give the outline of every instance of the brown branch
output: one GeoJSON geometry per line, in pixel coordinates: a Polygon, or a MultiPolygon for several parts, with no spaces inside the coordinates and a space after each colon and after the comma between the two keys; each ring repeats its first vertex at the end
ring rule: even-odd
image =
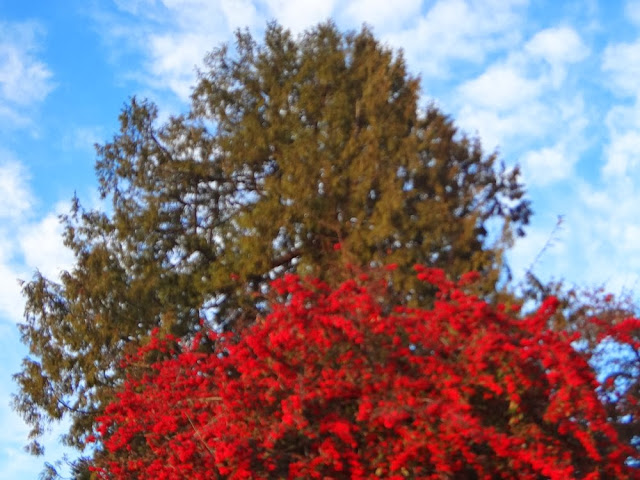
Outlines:
{"type": "Polygon", "coordinates": [[[207,451],[214,457],[215,453],[206,443],[202,437],[200,433],[196,428],[190,417],[186,412],[185,415],[193,429],[196,435],[201,442],[204,446],[207,451]]]}

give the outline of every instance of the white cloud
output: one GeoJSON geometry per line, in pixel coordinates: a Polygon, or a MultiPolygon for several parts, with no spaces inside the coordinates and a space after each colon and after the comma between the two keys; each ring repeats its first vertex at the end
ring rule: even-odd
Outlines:
{"type": "MultiPolygon", "coordinates": [[[[15,389],[15,385],[9,377],[9,372],[5,372],[7,377],[1,378],[0,397],[7,401],[0,402],[0,424],[4,425],[0,433],[0,464],[2,468],[1,478],[5,479],[26,478],[38,478],[39,473],[43,470],[45,461],[43,458],[36,459],[24,450],[24,446],[27,442],[29,428],[15,412],[10,407],[9,398],[15,389]]],[[[0,333],[4,335],[0,344],[3,354],[0,354],[0,359],[4,365],[11,365],[14,369],[20,362],[20,357],[26,353],[18,350],[15,345],[19,343],[17,329],[13,327],[9,333],[8,325],[0,326],[0,333]]],[[[77,452],[61,445],[59,440],[64,431],[61,425],[66,426],[69,422],[64,422],[60,425],[55,425],[51,432],[46,432],[42,439],[47,448],[46,453],[49,459],[59,459],[66,453],[71,458],[77,457],[77,452]]],[[[60,472],[64,478],[70,478],[69,469],[63,465],[60,472]]]]}
{"type": "Polygon", "coordinates": [[[629,174],[632,169],[640,163],[639,153],[638,149],[640,145],[640,130],[635,131],[634,130],[623,132],[614,132],[610,143],[606,148],[605,152],[606,156],[606,162],[603,168],[603,174],[609,176],[623,176],[629,174]]]}
{"type": "Polygon", "coordinates": [[[490,82],[475,84],[471,83],[461,85],[457,98],[459,105],[456,116],[457,122],[466,132],[477,132],[483,143],[489,150],[499,147],[502,151],[510,154],[526,152],[533,149],[550,148],[558,149],[557,144],[571,145],[571,148],[562,147],[573,165],[577,161],[578,155],[587,147],[583,132],[589,123],[583,99],[578,92],[567,98],[563,95],[548,88],[539,80],[528,80],[522,83],[523,94],[518,97],[517,80],[512,85],[500,84],[502,88],[492,88],[490,82]]]}
{"type": "Polygon", "coordinates": [[[526,185],[542,187],[567,179],[573,174],[574,166],[587,145],[584,132],[589,122],[581,92],[568,88],[573,78],[569,74],[568,65],[586,59],[588,50],[578,34],[568,26],[541,30],[523,44],[513,46],[502,59],[497,60],[476,77],[460,84],[456,90],[455,102],[458,107],[457,119],[465,130],[479,133],[484,145],[492,148],[497,145],[522,164],[526,185]]]}
{"type": "Polygon", "coordinates": [[[200,66],[206,53],[219,46],[221,42],[229,40],[231,32],[239,28],[248,27],[259,31],[264,28],[266,19],[275,18],[284,26],[298,32],[318,22],[326,20],[332,15],[336,0],[324,1],[262,0],[258,1],[242,0],[163,0],[159,1],[139,0],[132,3],[120,1],[115,3],[121,12],[130,15],[126,20],[117,15],[113,17],[103,16],[101,31],[110,36],[109,42],[124,42],[127,48],[135,47],[143,54],[145,71],[129,72],[128,76],[136,79],[156,90],[173,92],[182,101],[187,102],[196,79],[196,69],[200,66]]]}
{"type": "Polygon", "coordinates": [[[551,247],[544,252],[535,266],[534,271],[544,282],[550,278],[565,279],[569,284],[576,283],[582,287],[602,286],[616,294],[638,285],[640,266],[640,244],[637,240],[640,233],[640,221],[637,215],[637,206],[640,202],[640,192],[630,179],[617,179],[597,187],[577,177],[564,186],[565,192],[552,198],[552,208],[562,209],[556,212],[549,212],[541,219],[534,216],[534,223],[527,233],[526,237],[517,241],[515,247],[508,255],[515,277],[520,279],[550,237],[554,225],[552,214],[563,214],[564,220],[557,234],[552,238],[551,247]]]}
{"type": "MultiPolygon", "coordinates": [[[[0,463],[1,467],[0,479],[36,479],[43,468],[45,459],[41,458],[36,459],[24,450],[30,428],[10,406],[11,395],[17,391],[17,386],[11,379],[11,375],[17,371],[22,357],[26,355],[27,349],[20,344],[19,333],[15,325],[7,323],[0,323],[0,362],[5,368],[0,375],[0,398],[4,401],[0,401],[0,423],[3,427],[0,431],[0,463]]],[[[64,421],[61,425],[53,425],[52,431],[45,434],[42,440],[47,447],[46,453],[49,459],[61,458],[66,453],[72,458],[77,457],[77,452],[73,452],[68,448],[61,445],[59,439],[68,423],[64,421]]],[[[70,479],[70,473],[66,467],[61,473],[70,479]]]]}
{"type": "Polygon", "coordinates": [[[604,164],[601,171],[605,177],[622,177],[626,175],[636,175],[640,173],[640,156],[638,152],[638,145],[640,145],[640,97],[633,106],[615,106],[611,108],[606,117],[606,123],[609,137],[608,142],[604,150],[604,164]]]}
{"type": "Polygon", "coordinates": [[[589,120],[581,94],[575,94],[574,98],[548,97],[538,97],[513,105],[511,109],[503,110],[486,105],[474,105],[471,100],[458,113],[458,122],[465,130],[478,133],[484,146],[490,151],[497,146],[513,161],[517,161],[522,167],[524,184],[528,186],[544,187],[571,178],[574,174],[574,168],[590,142],[585,133],[589,120]]]}
{"type": "Polygon", "coordinates": [[[60,203],[55,210],[36,222],[25,225],[20,228],[18,242],[27,269],[31,271],[38,269],[46,278],[57,279],[62,270],[70,268],[74,260],[72,252],[63,245],[62,237],[64,229],[59,220],[59,214],[68,209],[68,205],[60,203]]]}
{"type": "Polygon", "coordinates": [[[321,1],[313,0],[264,0],[268,9],[269,17],[277,19],[282,25],[290,29],[294,32],[298,33],[311,26],[320,22],[328,20],[332,15],[337,4],[337,0],[325,0],[321,1]]]}
{"type": "MultiPolygon", "coordinates": [[[[603,198],[598,206],[608,221],[608,225],[601,221],[601,228],[596,234],[609,239],[613,258],[624,258],[624,264],[620,267],[621,271],[636,275],[640,268],[640,221],[637,214],[637,206],[640,202],[640,191],[635,183],[640,173],[640,156],[637,149],[640,144],[640,79],[640,38],[631,43],[615,43],[608,45],[603,54],[602,69],[609,77],[609,86],[616,95],[632,97],[635,101],[630,104],[612,106],[607,114],[606,123],[608,134],[608,141],[603,150],[604,162],[602,169],[605,187],[603,198]]],[[[625,13],[635,24],[640,25],[640,2],[627,2],[625,13]]]]}
{"type": "Polygon", "coordinates": [[[393,45],[404,49],[410,62],[424,75],[439,77],[450,75],[452,64],[457,61],[465,61],[474,64],[481,64],[491,52],[518,43],[520,36],[519,31],[523,18],[519,9],[528,3],[523,0],[485,1],[460,0],[439,0],[409,28],[385,35],[384,39],[393,45]]]}
{"type": "Polygon", "coordinates": [[[135,15],[147,15],[153,8],[157,3],[157,0],[113,0],[119,9],[130,14],[135,15]]]}
{"type": "Polygon", "coordinates": [[[70,133],[63,136],[61,143],[62,148],[66,150],[74,149],[86,151],[93,153],[95,144],[102,144],[106,138],[102,127],[94,126],[83,126],[74,128],[70,133]]]}
{"type": "Polygon", "coordinates": [[[573,179],[575,175],[575,166],[590,143],[585,132],[589,122],[584,101],[580,95],[573,98],[559,100],[553,105],[549,107],[549,129],[546,133],[547,141],[540,143],[543,145],[548,142],[555,142],[555,144],[539,147],[524,153],[521,160],[523,168],[525,184],[538,187],[542,187],[573,179]]]}
{"type": "Polygon", "coordinates": [[[0,197],[2,200],[0,203],[0,220],[12,219],[14,220],[22,218],[31,207],[33,203],[33,198],[28,186],[28,179],[27,174],[22,164],[15,160],[12,155],[7,152],[0,151],[0,197]]]}
{"type": "Polygon", "coordinates": [[[247,27],[260,30],[264,28],[264,19],[258,14],[266,14],[267,18],[277,18],[284,24],[292,28],[297,24],[302,24],[315,15],[324,12],[330,2],[313,2],[307,5],[303,2],[264,0],[257,2],[249,0],[141,0],[126,2],[120,0],[115,3],[120,13],[113,15],[103,12],[94,15],[99,24],[99,29],[113,50],[136,50],[143,55],[143,69],[126,73],[125,77],[137,80],[156,91],[171,91],[183,102],[187,102],[196,79],[196,69],[202,65],[205,55],[220,44],[229,40],[234,30],[247,27]]]}
{"type": "Polygon", "coordinates": [[[502,112],[498,110],[469,102],[460,107],[456,116],[457,122],[466,132],[478,133],[484,146],[490,151],[499,146],[503,151],[506,146],[511,152],[525,147],[531,143],[531,139],[540,139],[552,128],[554,121],[554,113],[550,106],[537,102],[531,102],[523,104],[507,112],[502,112]]]}
{"type": "MultiPolygon", "coordinates": [[[[173,32],[180,33],[192,32],[200,35],[219,38],[220,40],[228,38],[228,33],[236,28],[252,25],[256,11],[252,4],[246,0],[241,0],[234,2],[220,0],[216,1],[206,0],[162,0],[157,3],[161,6],[164,16],[157,18],[163,18],[163,25],[168,25],[173,32]],[[233,19],[242,23],[233,23],[228,20],[233,19]]],[[[209,45],[209,49],[215,45],[209,45]]]]}
{"type": "Polygon", "coordinates": [[[221,0],[220,5],[221,10],[224,14],[229,28],[234,29],[243,28],[249,26],[255,26],[258,22],[258,13],[256,8],[250,0],[221,0]]]}
{"type": "Polygon", "coordinates": [[[589,54],[589,50],[575,30],[568,27],[555,27],[543,30],[537,33],[532,39],[528,41],[524,48],[525,52],[534,58],[539,58],[547,62],[551,69],[550,76],[546,79],[556,88],[560,87],[566,78],[567,70],[568,65],[577,63],[585,59],[589,54]]]}
{"type": "Polygon", "coordinates": [[[487,107],[497,110],[505,110],[524,103],[539,95],[541,87],[540,82],[523,77],[519,69],[502,64],[492,66],[478,77],[461,85],[459,89],[462,96],[476,105],[487,107]]]}
{"type": "Polygon", "coordinates": [[[452,64],[460,60],[480,64],[489,53],[517,42],[527,0],[439,0],[429,8],[419,0],[402,0],[394,3],[377,0],[327,1],[299,0],[138,0],[131,3],[117,0],[118,15],[103,15],[99,31],[109,37],[109,41],[130,50],[132,46],[142,53],[146,63],[145,72],[136,72],[136,78],[156,89],[168,89],[185,101],[195,80],[194,66],[201,65],[204,54],[228,39],[232,29],[248,26],[257,36],[264,29],[266,20],[273,19],[294,32],[299,32],[329,18],[337,19],[343,28],[359,28],[363,22],[370,22],[382,35],[382,39],[393,46],[403,48],[414,68],[425,75],[446,76],[452,64]]]}
{"type": "Polygon", "coordinates": [[[29,184],[29,175],[24,166],[9,153],[5,152],[0,155],[0,235],[0,317],[13,322],[20,318],[23,310],[23,300],[20,292],[19,279],[27,280],[36,268],[51,278],[56,278],[61,268],[68,267],[72,261],[71,252],[62,245],[62,228],[58,221],[57,214],[67,209],[66,203],[57,205],[53,211],[39,219],[33,219],[33,208],[36,202],[29,184]]]}
{"type": "Polygon", "coordinates": [[[201,66],[204,56],[222,42],[228,40],[231,31],[240,26],[232,23],[241,21],[243,26],[252,20],[245,0],[234,3],[226,1],[184,0],[139,0],[128,2],[118,0],[115,4],[117,9],[116,13],[103,10],[93,12],[93,18],[97,24],[97,29],[110,49],[113,62],[120,62],[120,55],[138,53],[143,56],[136,70],[120,72],[124,79],[135,79],[145,88],[152,87],[155,98],[170,91],[183,102],[187,101],[196,78],[196,67],[201,66]]]}
{"type": "Polygon", "coordinates": [[[386,0],[355,0],[348,3],[344,11],[345,18],[351,23],[357,25],[362,23],[366,23],[373,26],[377,32],[384,32],[397,29],[401,27],[410,20],[420,16],[421,0],[398,0],[393,2],[386,0]]]}
{"type": "Polygon", "coordinates": [[[573,163],[568,157],[562,145],[556,145],[552,147],[545,147],[538,150],[530,151],[523,157],[522,161],[525,172],[525,180],[526,184],[545,185],[568,178],[573,170],[573,163]]]}
{"type": "Polygon", "coordinates": [[[639,242],[640,236],[640,224],[636,223],[637,224],[630,224],[622,226],[622,233],[620,236],[620,248],[627,256],[630,254],[636,255],[640,254],[640,246],[639,242]]]}
{"type": "Polygon", "coordinates": [[[0,261],[0,318],[13,324],[15,322],[21,319],[24,307],[24,301],[21,292],[21,287],[19,283],[19,279],[25,279],[25,273],[14,266],[0,261]]]}
{"type": "Polygon", "coordinates": [[[157,88],[170,90],[177,94],[179,98],[186,101],[189,97],[195,78],[196,67],[201,64],[205,52],[209,51],[215,43],[205,35],[200,35],[196,33],[184,33],[182,34],[173,34],[153,35],[148,39],[149,51],[149,64],[150,83],[157,88]]]}
{"type": "Polygon", "coordinates": [[[640,82],[637,81],[640,77],[640,38],[632,43],[618,43],[607,46],[603,55],[602,70],[608,74],[612,90],[617,94],[635,96],[640,95],[640,82]]]}
{"type": "Polygon", "coordinates": [[[577,258],[573,259],[581,278],[593,282],[609,282],[612,288],[631,287],[630,283],[637,279],[640,268],[640,243],[637,236],[640,232],[640,220],[637,214],[637,206],[640,202],[640,192],[634,182],[628,178],[616,178],[598,188],[582,182],[576,189],[575,203],[571,216],[576,226],[576,231],[571,248],[577,258]]]}
{"type": "Polygon", "coordinates": [[[4,125],[15,127],[23,127],[29,125],[30,121],[29,117],[22,113],[20,113],[6,105],[0,105],[0,120],[2,120],[4,125]]]}
{"type": "Polygon", "coordinates": [[[540,31],[529,40],[525,46],[525,50],[535,56],[542,58],[551,64],[572,63],[578,62],[582,60],[587,56],[589,51],[576,31],[568,27],[554,27],[540,31]]]}
{"type": "Polygon", "coordinates": [[[12,321],[18,320],[22,313],[23,304],[18,281],[24,272],[16,261],[16,254],[18,250],[16,243],[16,233],[19,228],[29,217],[34,201],[33,195],[28,184],[28,173],[21,163],[9,152],[0,149],[0,199],[3,199],[0,203],[0,317],[12,321]]]}
{"type": "Polygon", "coordinates": [[[628,129],[640,129],[640,99],[639,97],[634,105],[616,105],[612,107],[606,115],[606,126],[610,131],[619,132],[628,129]]]}
{"type": "Polygon", "coordinates": [[[0,22],[0,102],[5,104],[0,111],[0,116],[10,118],[20,116],[20,110],[33,105],[44,100],[54,87],[52,80],[52,73],[45,64],[36,57],[39,44],[39,39],[42,35],[42,29],[36,23],[14,23],[0,22]]]}
{"type": "Polygon", "coordinates": [[[559,90],[565,77],[565,64],[578,62],[586,57],[588,51],[577,33],[568,27],[547,29],[539,32],[520,49],[516,48],[511,51],[504,60],[499,61],[488,67],[481,75],[462,84],[457,90],[466,102],[501,110],[515,108],[533,99],[541,97],[545,90],[559,90]],[[551,71],[538,61],[543,60],[551,67],[551,71]]]}
{"type": "Polygon", "coordinates": [[[636,0],[628,0],[625,6],[625,15],[630,21],[636,25],[640,25],[640,1],[636,0]]]}

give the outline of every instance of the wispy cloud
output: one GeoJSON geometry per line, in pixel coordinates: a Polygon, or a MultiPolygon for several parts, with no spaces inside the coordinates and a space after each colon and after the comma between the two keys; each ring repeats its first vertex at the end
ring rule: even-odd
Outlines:
{"type": "Polygon", "coordinates": [[[141,61],[137,62],[142,68],[122,73],[127,78],[136,80],[142,87],[165,95],[170,92],[183,102],[188,101],[196,76],[197,67],[201,66],[205,54],[230,38],[230,33],[238,28],[263,26],[263,19],[258,12],[259,6],[248,0],[163,0],[157,1],[145,0],[127,1],[117,0],[115,11],[100,10],[92,13],[98,26],[97,30],[110,48],[113,58],[119,61],[118,56],[133,53],[141,55],[141,61]]]}
{"type": "Polygon", "coordinates": [[[582,182],[576,192],[578,196],[575,207],[571,213],[578,228],[571,247],[585,261],[577,269],[583,282],[608,282],[613,288],[632,287],[634,282],[638,280],[640,268],[640,244],[637,240],[640,229],[640,220],[637,214],[637,206],[640,201],[640,190],[628,179],[598,187],[582,182]]]}
{"type": "Polygon", "coordinates": [[[402,28],[410,24],[417,18],[421,17],[421,6],[423,2],[420,0],[397,0],[392,2],[385,0],[356,0],[349,2],[344,2],[347,4],[342,12],[343,20],[352,24],[366,23],[374,27],[376,31],[383,34],[387,32],[397,32],[402,28]]]}
{"type": "MultiPolygon", "coordinates": [[[[33,478],[43,466],[44,460],[36,461],[22,448],[26,442],[29,428],[11,409],[9,399],[16,386],[11,380],[11,375],[17,371],[20,359],[28,353],[20,344],[20,335],[15,324],[22,319],[24,310],[24,299],[21,293],[20,280],[28,280],[37,268],[51,280],[57,279],[61,270],[70,267],[73,259],[71,253],[62,243],[62,227],[58,220],[58,214],[69,209],[67,204],[59,204],[41,218],[36,217],[35,207],[40,201],[34,193],[30,172],[15,154],[0,149],[0,256],[0,364],[7,367],[0,372],[0,423],[4,428],[0,433],[0,478],[33,478]]],[[[59,436],[65,429],[65,424],[55,426],[54,430],[43,437],[51,458],[60,458],[67,448],[60,445],[59,436]]]]}
{"type": "Polygon", "coordinates": [[[532,185],[545,185],[569,178],[581,152],[587,146],[582,138],[588,121],[581,92],[567,88],[568,74],[571,68],[588,56],[589,50],[575,30],[568,27],[555,27],[539,31],[525,42],[514,46],[504,58],[497,60],[478,76],[463,83],[457,88],[460,121],[465,127],[478,132],[488,147],[499,146],[519,155],[526,179],[532,185]]]}
{"type": "Polygon", "coordinates": [[[60,146],[64,151],[75,150],[91,153],[95,153],[95,145],[103,143],[108,136],[105,132],[105,128],[98,126],[80,126],[71,128],[69,132],[62,136],[60,143],[60,146]]]}
{"type": "MultiPolygon", "coordinates": [[[[599,277],[613,287],[635,288],[640,278],[640,219],[637,206],[640,202],[640,188],[637,183],[640,173],[640,158],[637,153],[640,142],[640,87],[637,80],[640,76],[640,37],[626,42],[614,41],[605,46],[602,52],[599,72],[595,72],[603,87],[609,90],[614,102],[601,112],[601,128],[604,132],[600,161],[596,168],[601,175],[598,183],[581,182],[575,190],[577,207],[573,209],[573,216],[581,234],[573,239],[572,249],[589,261],[585,264],[588,268],[576,269],[583,279],[594,281],[599,277]]],[[[631,1],[626,3],[625,16],[629,22],[640,26],[640,1],[631,1]]]]}
{"type": "Polygon", "coordinates": [[[21,218],[29,211],[32,206],[34,201],[32,193],[28,187],[28,175],[26,170],[22,164],[16,160],[14,156],[9,152],[0,150],[0,198],[2,198],[2,202],[0,202],[0,220],[15,220],[21,218]]]}
{"type": "Polygon", "coordinates": [[[532,79],[524,77],[521,70],[514,65],[504,64],[494,64],[476,78],[461,85],[459,89],[461,95],[466,101],[475,105],[498,111],[510,110],[539,96],[543,86],[539,79],[532,79]]]}
{"type": "Polygon", "coordinates": [[[576,158],[572,158],[564,143],[560,143],[550,147],[545,147],[527,152],[523,157],[521,161],[525,169],[528,182],[536,185],[543,186],[568,178],[572,174],[573,164],[576,158]]]}
{"type": "Polygon", "coordinates": [[[22,225],[19,230],[17,239],[24,263],[29,271],[39,270],[46,278],[57,279],[62,271],[71,268],[74,259],[72,252],[63,245],[63,227],[60,222],[59,215],[68,211],[68,203],[59,203],[53,211],[37,221],[22,225]]]}
{"type": "Polygon", "coordinates": [[[589,53],[589,49],[583,42],[578,33],[572,28],[564,26],[562,27],[554,27],[543,30],[535,34],[526,44],[524,48],[525,52],[529,54],[532,59],[538,59],[544,61],[550,67],[550,71],[545,80],[555,88],[561,87],[566,77],[568,67],[585,59],[589,53]]]}
{"type": "Polygon", "coordinates": [[[635,41],[628,43],[615,43],[608,46],[604,52],[602,68],[610,80],[613,92],[618,95],[637,96],[640,92],[640,84],[637,79],[640,78],[640,38],[635,41]]]}
{"type": "Polygon", "coordinates": [[[384,36],[392,45],[403,48],[411,64],[425,76],[446,77],[451,74],[453,65],[460,61],[481,65],[491,53],[518,42],[520,27],[524,20],[522,9],[529,3],[525,0],[484,1],[466,0],[439,0],[429,9],[417,17],[411,26],[384,36]]]}
{"type": "Polygon", "coordinates": [[[26,169],[11,152],[0,150],[0,196],[3,200],[0,204],[0,317],[7,319],[12,322],[19,320],[22,314],[23,304],[18,280],[24,272],[18,259],[19,251],[16,232],[20,229],[21,225],[29,221],[30,213],[35,201],[34,197],[29,185],[29,176],[26,169]]]}
{"type": "MultiPolygon", "coordinates": [[[[627,43],[611,43],[605,48],[602,58],[601,68],[606,77],[606,84],[610,91],[618,101],[610,107],[606,115],[606,126],[608,134],[607,144],[604,149],[604,162],[602,168],[602,173],[609,184],[624,181],[628,175],[633,175],[635,179],[640,172],[640,158],[638,154],[638,146],[640,142],[640,84],[638,80],[640,76],[640,36],[634,41],[627,43]]],[[[636,10],[640,11],[640,2],[628,2],[626,11],[633,21],[640,20],[634,17],[636,10]]]]}
{"type": "Polygon", "coordinates": [[[108,37],[109,42],[137,50],[142,56],[145,67],[142,72],[132,72],[137,80],[157,90],[171,91],[183,101],[187,100],[194,81],[196,66],[201,65],[204,54],[228,39],[234,29],[248,27],[257,34],[264,29],[265,20],[274,19],[296,33],[330,18],[335,18],[343,28],[358,28],[364,21],[372,26],[389,45],[403,48],[411,65],[425,76],[446,77],[457,60],[479,65],[492,53],[518,41],[520,28],[524,19],[522,12],[528,0],[440,0],[429,6],[419,0],[405,0],[391,3],[378,0],[366,0],[310,2],[295,0],[172,0],[123,2],[116,1],[117,11],[109,13],[101,12],[94,17],[100,21],[100,32],[108,37]]]}
{"type": "Polygon", "coordinates": [[[626,2],[625,9],[625,13],[628,19],[636,25],[640,25],[640,1],[636,0],[631,0],[626,2]]]}
{"type": "Polygon", "coordinates": [[[24,115],[23,110],[44,100],[54,87],[52,79],[53,75],[49,68],[37,56],[44,32],[40,25],[34,22],[18,23],[0,22],[0,118],[21,124],[27,123],[27,119],[24,115]]]}
{"type": "MultiPolygon", "coordinates": [[[[280,23],[295,32],[302,32],[303,30],[316,23],[327,20],[335,13],[335,10],[341,2],[337,0],[312,1],[307,2],[292,0],[263,0],[266,7],[267,18],[271,17],[277,19],[280,23]]],[[[343,9],[348,2],[342,4],[343,9]]]]}
{"type": "Polygon", "coordinates": [[[41,218],[35,216],[34,210],[38,201],[33,192],[30,183],[30,176],[28,170],[12,153],[0,151],[0,196],[3,200],[0,204],[0,317],[11,322],[17,322],[22,317],[23,303],[18,280],[28,280],[33,272],[38,269],[49,278],[56,279],[61,271],[72,264],[72,253],[63,245],[62,236],[63,230],[58,218],[59,214],[67,211],[69,206],[66,202],[58,204],[41,218]]]}
{"type": "MultiPolygon", "coordinates": [[[[5,479],[28,478],[37,478],[38,472],[44,468],[45,459],[36,459],[23,449],[30,429],[12,409],[8,400],[11,396],[13,384],[8,374],[5,378],[0,378],[0,398],[7,401],[0,402],[0,423],[3,427],[0,433],[0,463],[2,467],[1,478],[5,479]]],[[[17,332],[13,328],[10,332],[8,326],[0,324],[0,360],[3,364],[18,365],[20,360],[21,352],[16,351],[16,345],[19,341],[17,332]]],[[[64,433],[67,421],[60,425],[55,425],[51,432],[45,433],[42,440],[47,446],[47,454],[50,461],[54,459],[61,458],[67,449],[60,444],[59,439],[60,435],[64,433]]],[[[69,475],[69,468],[62,468],[60,474],[69,475]]]]}

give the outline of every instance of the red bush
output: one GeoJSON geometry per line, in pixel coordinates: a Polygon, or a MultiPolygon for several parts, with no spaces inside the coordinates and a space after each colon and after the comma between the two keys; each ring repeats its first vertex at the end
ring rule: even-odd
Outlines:
{"type": "MultiPolygon", "coordinates": [[[[418,268],[419,277],[440,289],[433,309],[398,308],[386,313],[379,282],[350,281],[333,291],[319,282],[305,282],[291,275],[273,285],[288,301],[273,306],[272,313],[235,337],[213,335],[217,351],[199,354],[197,342],[182,346],[171,358],[154,364],[147,374],[130,378],[119,397],[102,416],[97,438],[103,444],[102,475],[108,478],[206,479],[217,478],[455,478],[588,479],[636,478],[624,461],[632,452],[617,437],[596,394],[598,385],[590,366],[570,345],[574,338],[547,330],[548,318],[554,312],[556,301],[550,298],[537,313],[520,320],[502,307],[495,309],[461,289],[475,278],[471,275],[455,286],[438,270],[418,268]]],[[[171,350],[175,339],[155,340],[138,354],[141,359],[153,350],[171,350]]]]}

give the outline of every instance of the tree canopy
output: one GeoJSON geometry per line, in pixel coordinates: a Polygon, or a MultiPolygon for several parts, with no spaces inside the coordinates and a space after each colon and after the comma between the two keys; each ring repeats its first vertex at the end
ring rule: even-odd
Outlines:
{"type": "Polygon", "coordinates": [[[120,115],[120,131],[108,142],[98,147],[96,168],[101,194],[108,207],[87,211],[75,198],[70,213],[63,218],[66,244],[75,253],[75,264],[57,280],[37,275],[23,286],[27,304],[21,334],[30,351],[16,377],[20,389],[14,404],[32,426],[35,440],[49,422],[68,416],[72,423],[65,442],[80,447],[126,377],[122,359],[148,342],[152,330],[189,339],[202,330],[237,331],[267,312],[269,282],[288,273],[314,276],[333,285],[347,278],[346,264],[369,266],[396,263],[389,302],[426,305],[435,289],[416,280],[411,270],[414,263],[438,266],[454,277],[472,269],[482,274],[478,290],[490,296],[503,269],[502,250],[513,236],[522,234],[531,212],[516,169],[505,169],[475,141],[460,133],[450,119],[435,107],[419,108],[419,79],[407,73],[402,55],[380,44],[368,29],[346,34],[326,22],[297,37],[275,24],[269,25],[260,44],[247,32],[238,32],[234,46],[221,46],[208,56],[195,87],[189,112],[160,122],[155,104],[133,98],[120,115]]]}
{"type": "MultiPolygon", "coordinates": [[[[280,297],[269,314],[244,330],[240,336],[210,333],[218,349],[205,353],[198,350],[199,337],[179,348],[175,336],[156,337],[129,359],[133,362],[145,361],[150,353],[159,351],[170,356],[151,365],[143,375],[129,376],[121,393],[98,420],[96,436],[104,445],[93,468],[103,478],[211,479],[271,478],[398,479],[486,478],[497,479],[639,479],[638,471],[625,464],[634,449],[620,440],[597,393],[599,385],[592,368],[571,343],[580,337],[548,329],[559,302],[553,297],[546,300],[537,312],[523,318],[501,305],[494,307],[465,291],[479,277],[467,274],[457,284],[447,280],[443,270],[418,267],[418,278],[439,288],[433,309],[398,307],[386,314],[388,280],[361,275],[333,289],[321,282],[289,275],[273,283],[280,297]]],[[[640,321],[633,319],[624,330],[640,328],[640,321]]]]}

